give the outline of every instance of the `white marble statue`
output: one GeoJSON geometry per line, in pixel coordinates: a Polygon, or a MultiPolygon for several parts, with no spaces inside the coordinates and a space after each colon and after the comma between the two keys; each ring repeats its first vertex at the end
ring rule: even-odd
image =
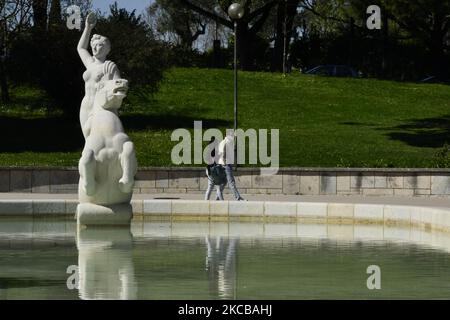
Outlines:
{"type": "Polygon", "coordinates": [[[81,224],[114,224],[115,220],[122,218],[110,216],[115,214],[124,215],[125,220],[131,217],[131,213],[120,213],[115,211],[130,211],[130,204],[134,183],[134,179],[137,169],[137,163],[134,146],[125,132],[117,113],[128,90],[128,81],[123,79],[101,81],[97,86],[97,92],[95,96],[93,108],[85,124],[85,131],[87,135],[85,146],[79,164],[79,174],[80,172],[78,218],[87,222],[81,224]],[[104,206],[108,217],[106,222],[102,220],[102,210],[100,206],[104,206]],[[83,217],[91,214],[91,217],[83,217]],[[99,215],[97,219],[94,215],[99,215]],[[96,221],[91,221],[94,217],[96,221]],[[109,223],[110,218],[113,222],[109,223]]]}
{"type": "Polygon", "coordinates": [[[78,53],[86,69],[85,73],[83,75],[85,83],[85,97],[83,98],[80,110],[80,121],[84,136],[86,139],[87,133],[86,135],[85,125],[93,106],[98,83],[105,80],[120,79],[120,73],[117,67],[113,62],[106,60],[107,56],[111,50],[111,45],[108,38],[98,35],[93,35],[90,43],[92,51],[92,56],[88,50],[90,36],[96,24],[96,17],[94,13],[90,13],[86,19],[85,28],[78,44],[78,53]]]}
{"type": "MultiPolygon", "coordinates": [[[[121,122],[118,116],[118,112],[128,91],[128,81],[124,79],[110,79],[98,70],[99,74],[94,82],[86,81],[86,88],[89,88],[89,98],[87,92],[82,104],[81,117],[82,127],[86,142],[79,164],[80,179],[79,184],[79,204],[77,210],[78,223],[82,225],[108,225],[129,224],[132,216],[132,209],[130,204],[134,183],[134,177],[137,171],[137,163],[134,145],[125,133],[121,122]]],[[[98,50],[93,46],[94,55],[93,62],[87,67],[95,70],[97,62],[104,60],[107,50],[101,54],[101,59],[94,56],[103,49],[98,50]]],[[[104,67],[108,62],[103,62],[104,67]]],[[[87,26],[91,25],[87,21],[87,26]]]]}

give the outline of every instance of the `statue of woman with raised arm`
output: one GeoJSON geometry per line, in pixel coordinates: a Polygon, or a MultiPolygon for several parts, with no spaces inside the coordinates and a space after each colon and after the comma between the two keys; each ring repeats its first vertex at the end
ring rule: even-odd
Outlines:
{"type": "Polygon", "coordinates": [[[92,50],[92,55],[88,52],[89,43],[89,39],[92,31],[96,24],[97,20],[94,13],[89,13],[86,19],[85,28],[78,45],[78,53],[86,69],[85,73],[83,75],[85,83],[85,95],[82,101],[80,112],[80,121],[84,136],[86,139],[88,133],[85,125],[92,110],[98,83],[109,80],[120,79],[120,73],[117,67],[113,62],[106,60],[107,56],[111,50],[111,45],[108,38],[95,34],[90,41],[90,43],[92,50]]]}

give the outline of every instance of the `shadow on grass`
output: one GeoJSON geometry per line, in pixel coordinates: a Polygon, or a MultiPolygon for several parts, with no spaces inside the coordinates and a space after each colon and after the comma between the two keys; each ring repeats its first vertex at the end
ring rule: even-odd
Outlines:
{"type": "Polygon", "coordinates": [[[369,123],[349,122],[345,122],[340,124],[364,127],[371,127],[379,131],[384,131],[386,136],[387,136],[392,140],[401,141],[413,147],[430,148],[440,148],[446,143],[450,142],[450,115],[445,115],[447,116],[421,119],[413,119],[406,123],[391,127],[377,127],[377,125],[369,123]]]}
{"type": "Polygon", "coordinates": [[[0,119],[0,134],[2,138],[0,145],[0,152],[68,152],[82,149],[84,142],[79,123],[75,121],[64,118],[39,118],[27,119],[15,117],[8,117],[2,116],[0,119]]]}
{"type": "MultiPolygon", "coordinates": [[[[61,117],[24,119],[24,118],[0,116],[0,134],[1,138],[0,147],[0,152],[16,153],[21,152],[67,152],[80,151],[83,147],[84,141],[78,119],[73,119],[61,117]]],[[[124,125],[126,131],[169,130],[174,130],[178,128],[184,128],[189,129],[194,127],[194,121],[202,120],[204,129],[230,126],[232,122],[216,119],[202,119],[197,117],[166,115],[125,115],[120,117],[124,125]]]]}

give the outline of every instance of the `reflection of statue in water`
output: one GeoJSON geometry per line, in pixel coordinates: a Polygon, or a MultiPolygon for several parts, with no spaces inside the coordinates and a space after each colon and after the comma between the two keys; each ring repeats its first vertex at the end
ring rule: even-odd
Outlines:
{"type": "Polygon", "coordinates": [[[87,17],[84,31],[78,45],[78,53],[86,69],[86,70],[83,76],[85,83],[85,96],[82,102],[80,110],[80,121],[85,139],[87,136],[87,132],[85,132],[85,125],[93,107],[95,95],[97,90],[97,83],[105,80],[120,79],[120,73],[116,65],[112,62],[106,60],[107,56],[111,50],[111,44],[107,38],[99,35],[94,35],[91,40],[90,43],[93,55],[90,54],[88,50],[90,36],[92,31],[96,24],[96,17],[94,13],[90,13],[87,17]]]}
{"type": "Polygon", "coordinates": [[[214,240],[207,237],[205,239],[207,247],[206,268],[208,275],[211,293],[221,299],[236,299],[236,249],[239,239],[231,238],[223,240],[220,236],[214,240]]]}
{"type": "Polygon", "coordinates": [[[79,229],[77,236],[78,259],[79,273],[79,298],[88,300],[97,299],[132,300],[137,299],[137,285],[134,273],[134,267],[132,255],[132,244],[133,238],[129,229],[79,229]]]}
{"type": "Polygon", "coordinates": [[[120,78],[119,73],[114,64],[105,60],[110,50],[109,40],[100,36],[94,36],[92,42],[94,57],[90,56],[86,48],[86,42],[91,30],[95,24],[95,16],[89,14],[84,32],[78,48],[81,57],[87,69],[85,74],[86,86],[86,95],[81,106],[80,119],[84,136],[86,141],[82,156],[79,163],[80,180],[79,185],[79,199],[80,203],[77,209],[77,215],[78,223],[84,225],[126,225],[130,223],[132,216],[132,208],[130,204],[134,182],[134,177],[137,171],[137,163],[134,146],[126,134],[117,113],[128,91],[128,81],[120,78]]]}

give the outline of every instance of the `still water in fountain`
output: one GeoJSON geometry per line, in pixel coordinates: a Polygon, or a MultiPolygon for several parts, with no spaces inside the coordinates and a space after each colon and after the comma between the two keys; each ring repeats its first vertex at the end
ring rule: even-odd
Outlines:
{"type": "Polygon", "coordinates": [[[436,299],[450,298],[450,235],[410,229],[402,229],[379,226],[341,226],[293,224],[225,223],[207,223],[133,222],[131,229],[91,229],[77,231],[73,221],[55,220],[12,220],[0,219],[0,299],[234,299],[350,299],[413,298],[436,299]],[[381,290],[369,290],[367,286],[367,268],[373,265],[379,266],[381,271],[381,290]]]}

